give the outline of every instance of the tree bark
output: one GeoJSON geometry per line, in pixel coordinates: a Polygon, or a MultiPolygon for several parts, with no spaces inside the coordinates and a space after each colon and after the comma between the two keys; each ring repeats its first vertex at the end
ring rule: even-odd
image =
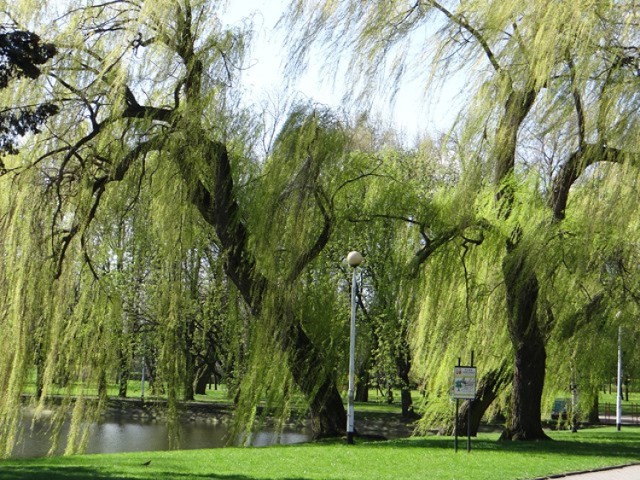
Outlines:
{"type": "MultiPolygon", "coordinates": [[[[521,240],[520,226],[516,226],[507,241],[507,252],[503,260],[502,268],[505,281],[506,292],[508,329],[514,352],[513,388],[512,399],[512,416],[508,427],[503,434],[503,439],[524,440],[537,440],[550,438],[542,431],[541,414],[541,399],[544,383],[546,356],[545,342],[539,327],[537,315],[538,290],[538,280],[534,269],[527,258],[521,240]]],[[[519,129],[534,104],[538,91],[535,87],[519,91],[511,87],[511,91],[505,103],[503,114],[496,133],[495,162],[494,181],[498,187],[496,198],[500,205],[501,216],[506,220],[510,217],[514,200],[514,192],[508,181],[515,168],[516,148],[519,129]]]]}
{"type": "Polygon", "coordinates": [[[209,383],[213,372],[213,368],[211,367],[209,363],[204,363],[200,368],[196,376],[195,389],[195,393],[201,395],[206,395],[207,386],[209,383]]]}
{"type": "MultiPolygon", "coordinates": [[[[406,345],[406,350],[402,348],[400,355],[397,356],[396,361],[398,376],[400,380],[402,417],[411,418],[415,415],[412,401],[409,374],[411,367],[411,361],[408,353],[408,345],[406,345]]],[[[406,344],[406,340],[403,336],[403,343],[406,344]]]]}
{"type": "Polygon", "coordinates": [[[364,366],[362,367],[358,373],[355,388],[355,401],[360,402],[368,402],[369,392],[369,374],[366,367],[366,361],[364,366]]]}
{"type": "Polygon", "coordinates": [[[34,361],[36,368],[36,399],[39,400],[42,396],[44,386],[45,358],[43,354],[44,350],[42,342],[38,340],[35,345],[35,356],[34,361]]]}
{"type": "Polygon", "coordinates": [[[185,367],[183,383],[183,401],[192,401],[194,400],[196,377],[196,360],[193,351],[193,341],[195,330],[195,324],[194,319],[188,316],[186,323],[184,343],[185,367]]]}
{"type": "Polygon", "coordinates": [[[128,387],[128,383],[130,372],[129,359],[125,352],[121,350],[120,352],[118,381],[119,381],[118,393],[118,397],[122,398],[126,398],[127,394],[128,387]]]}
{"type": "Polygon", "coordinates": [[[539,327],[537,315],[537,303],[539,290],[537,277],[522,247],[518,248],[511,245],[504,259],[502,268],[505,279],[509,335],[514,349],[514,362],[512,404],[512,415],[507,429],[503,434],[502,439],[519,440],[549,440],[542,428],[541,415],[541,399],[544,385],[546,361],[546,352],[544,339],[539,327]]]}
{"type": "Polygon", "coordinates": [[[292,357],[292,372],[294,380],[306,398],[310,400],[311,425],[314,438],[320,438],[340,436],[346,432],[346,414],[343,402],[332,376],[318,372],[318,368],[324,365],[321,354],[304,331],[298,322],[294,322],[290,330],[291,348],[287,348],[292,357]],[[325,375],[318,388],[318,375],[325,375]]]}
{"type": "Polygon", "coordinates": [[[599,411],[599,389],[596,387],[594,390],[593,400],[590,407],[588,414],[588,422],[593,425],[600,424],[599,411]]]}

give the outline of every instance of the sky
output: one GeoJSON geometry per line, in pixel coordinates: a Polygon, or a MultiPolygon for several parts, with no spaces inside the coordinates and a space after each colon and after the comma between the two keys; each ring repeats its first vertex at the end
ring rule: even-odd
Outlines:
{"type": "MultiPolygon", "coordinates": [[[[250,67],[243,72],[242,80],[250,98],[257,103],[266,98],[275,99],[285,83],[284,73],[286,58],[286,49],[283,44],[283,32],[275,26],[288,5],[288,0],[230,0],[223,20],[231,24],[238,24],[248,17],[253,18],[254,34],[248,63],[250,67]]],[[[395,98],[394,106],[390,105],[389,99],[380,98],[375,106],[381,117],[390,119],[390,124],[410,142],[425,133],[434,136],[449,129],[454,122],[458,104],[453,90],[465,79],[459,78],[453,80],[450,87],[441,89],[434,100],[433,95],[428,102],[425,98],[424,89],[418,80],[406,81],[395,98]]],[[[289,93],[335,108],[340,108],[347,84],[340,74],[331,78],[321,72],[322,60],[311,58],[308,71],[294,83],[289,93]]]]}

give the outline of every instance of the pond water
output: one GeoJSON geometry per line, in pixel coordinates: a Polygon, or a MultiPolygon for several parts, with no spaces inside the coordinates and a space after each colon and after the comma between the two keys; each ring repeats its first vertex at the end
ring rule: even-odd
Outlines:
{"type": "MultiPolygon", "coordinates": [[[[152,420],[108,419],[91,426],[86,453],[108,453],[142,451],[165,450],[169,449],[168,435],[166,423],[152,420]]],[[[228,446],[229,427],[223,423],[211,423],[199,421],[181,423],[180,427],[181,449],[215,448],[228,446]]],[[[40,457],[47,455],[50,445],[47,422],[37,421],[32,430],[30,417],[26,414],[23,420],[24,433],[11,455],[15,458],[40,457]]],[[[252,435],[249,443],[253,446],[264,446],[276,444],[289,444],[305,442],[311,440],[311,432],[307,429],[286,429],[279,434],[271,430],[263,430],[252,435]]],[[[62,426],[62,445],[55,454],[62,454],[64,450],[64,441],[69,430],[69,423],[62,426]]]]}

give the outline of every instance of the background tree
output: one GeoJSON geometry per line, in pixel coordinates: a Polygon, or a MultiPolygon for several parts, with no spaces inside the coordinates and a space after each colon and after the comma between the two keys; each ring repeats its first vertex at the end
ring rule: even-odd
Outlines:
{"type": "MultiPolygon", "coordinates": [[[[35,80],[41,75],[41,66],[47,63],[56,53],[55,45],[49,43],[42,43],[39,36],[32,32],[0,26],[0,89],[6,89],[12,81],[25,78],[35,80]]],[[[17,143],[19,138],[30,132],[37,133],[40,127],[47,119],[58,111],[58,107],[50,103],[45,102],[34,106],[24,105],[25,106],[3,105],[0,114],[0,155],[17,153],[17,143]]],[[[0,156],[0,174],[6,170],[0,156]]]]}

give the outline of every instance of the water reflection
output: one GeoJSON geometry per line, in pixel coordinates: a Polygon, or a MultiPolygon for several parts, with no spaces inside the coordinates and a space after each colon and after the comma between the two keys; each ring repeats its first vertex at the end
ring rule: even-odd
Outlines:
{"type": "MultiPolygon", "coordinates": [[[[109,453],[142,451],[165,450],[169,449],[167,426],[163,421],[118,419],[119,420],[106,420],[91,426],[86,453],[109,453]]],[[[183,422],[180,426],[181,449],[216,448],[227,446],[229,427],[222,423],[195,422],[183,422]]],[[[25,415],[23,421],[24,433],[11,455],[16,458],[40,457],[47,455],[50,445],[48,423],[44,421],[36,421],[32,430],[31,425],[32,419],[25,415]]],[[[308,441],[312,437],[307,429],[286,429],[280,434],[265,429],[252,435],[249,443],[253,446],[264,446],[276,444],[290,444],[308,441]]],[[[69,422],[63,424],[61,436],[62,444],[54,454],[64,453],[64,441],[69,431],[69,422]]]]}

